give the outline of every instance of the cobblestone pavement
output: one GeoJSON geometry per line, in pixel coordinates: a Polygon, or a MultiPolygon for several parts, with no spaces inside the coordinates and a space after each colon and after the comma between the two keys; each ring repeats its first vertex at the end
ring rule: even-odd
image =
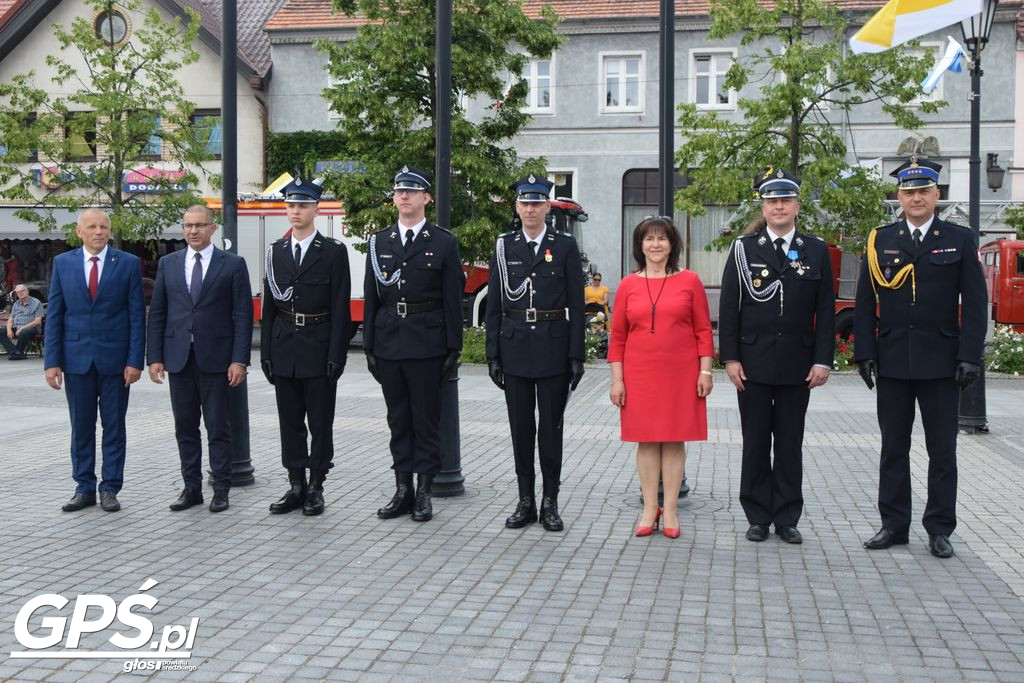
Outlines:
{"type": "MultiPolygon", "coordinates": [[[[503,528],[516,496],[504,401],[481,367],[463,367],[460,404],[466,496],[435,500],[435,520],[425,524],[374,517],[392,488],[383,400],[355,350],[340,386],[335,433],[337,463],[326,484],[327,511],[322,517],[270,516],[266,509],[287,487],[278,459],[277,423],[271,387],[254,373],[249,393],[256,485],[231,491],[231,510],[214,516],[201,506],[178,514],[167,510],[181,486],[167,390],[144,379],[133,388],[128,417],[129,447],[121,513],[59,511],[73,490],[68,457],[69,430],[64,396],[45,386],[38,357],[18,364],[0,360],[3,513],[0,523],[0,679],[72,681],[107,680],[120,674],[124,662],[107,659],[16,659],[15,616],[28,599],[41,593],[109,595],[119,604],[151,578],[160,583],[147,591],[160,601],[149,615],[157,629],[199,618],[189,662],[194,680],[633,680],[1024,680],[1024,512],[1020,503],[1024,472],[1024,380],[989,379],[987,398],[992,434],[960,438],[960,524],[953,540],[958,555],[944,561],[929,556],[925,531],[915,523],[910,545],[868,553],[860,544],[875,531],[878,435],[873,398],[855,375],[838,375],[812,395],[805,450],[804,545],[747,542],[738,491],[740,434],[734,393],[721,372],[709,404],[710,441],[690,445],[687,475],[694,492],[681,503],[682,538],[633,537],[640,504],[631,445],[619,443],[617,414],[607,401],[608,368],[593,366],[568,406],[561,506],[568,527],[563,533],[503,528]]],[[[916,517],[922,512],[927,460],[918,426],[912,454],[916,517]]],[[[109,651],[112,632],[138,633],[117,621],[104,631],[82,635],[80,651],[109,651]]],[[[49,632],[39,622],[56,611],[44,607],[29,624],[37,637],[49,632]]],[[[135,671],[135,676],[185,677],[182,671],[135,671]]]]}

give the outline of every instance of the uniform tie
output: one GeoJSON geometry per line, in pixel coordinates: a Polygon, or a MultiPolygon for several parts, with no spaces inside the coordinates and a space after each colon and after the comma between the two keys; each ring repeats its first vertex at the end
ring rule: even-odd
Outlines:
{"type": "Polygon", "coordinates": [[[534,240],[530,240],[529,243],[530,248],[533,255],[536,256],[538,245],[538,243],[534,240]]]}
{"type": "Polygon", "coordinates": [[[92,265],[89,276],[88,287],[91,300],[95,300],[98,287],[98,257],[93,255],[90,259],[92,265]]]}
{"type": "Polygon", "coordinates": [[[190,292],[193,305],[197,304],[200,294],[203,280],[202,263],[202,255],[196,252],[194,259],[194,263],[191,274],[190,285],[190,292]]]}
{"type": "Polygon", "coordinates": [[[913,230],[913,240],[916,248],[920,248],[922,240],[921,231],[918,227],[913,230]]]}
{"type": "Polygon", "coordinates": [[[302,252],[300,243],[296,243],[294,253],[294,257],[296,268],[300,267],[302,252]]]}
{"type": "Polygon", "coordinates": [[[780,269],[785,268],[786,258],[786,253],[784,249],[785,239],[781,237],[774,239],[776,247],[777,258],[778,258],[780,269]]]}
{"type": "Polygon", "coordinates": [[[414,238],[414,233],[412,229],[407,229],[405,233],[405,238],[404,247],[408,248],[414,238]]]}

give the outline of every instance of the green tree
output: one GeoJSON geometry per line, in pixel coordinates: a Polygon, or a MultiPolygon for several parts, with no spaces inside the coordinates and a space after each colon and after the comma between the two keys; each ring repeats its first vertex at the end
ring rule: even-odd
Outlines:
{"type": "Polygon", "coordinates": [[[203,161],[213,157],[205,150],[214,121],[191,125],[192,103],[186,100],[176,76],[181,67],[200,58],[192,46],[199,29],[199,17],[190,10],[190,23],[163,20],[156,9],[150,9],[124,42],[114,43],[98,37],[91,17],[114,11],[139,17],[141,0],[86,0],[86,10],[68,26],[54,25],[53,30],[62,50],[44,60],[53,71],[52,84],[38,84],[34,72],[20,74],[0,86],[0,183],[3,197],[35,204],[18,212],[20,218],[38,224],[42,232],[62,228],[74,242],[73,223],[57,226],[53,208],[77,210],[94,204],[110,208],[114,241],[152,239],[179,220],[183,209],[199,198],[192,190],[172,191],[184,184],[193,189],[203,161]],[[127,192],[122,181],[125,172],[159,157],[162,169],[185,171],[184,175],[173,179],[156,174],[145,183],[159,192],[127,192]],[[33,170],[24,160],[37,154],[44,171],[33,170]],[[47,175],[54,187],[36,186],[39,175],[47,175]]]}
{"type": "MultiPolygon", "coordinates": [[[[822,0],[778,0],[769,9],[755,0],[711,0],[711,38],[720,40],[740,33],[740,54],[727,73],[725,85],[737,91],[747,85],[758,85],[756,96],[739,99],[735,116],[700,110],[692,102],[679,106],[679,121],[686,138],[676,156],[678,167],[689,176],[690,185],[676,193],[676,206],[692,214],[701,214],[707,204],[740,205],[730,228],[737,230],[746,225],[758,209],[751,182],[757,169],[775,168],[788,170],[803,179],[801,225],[831,241],[861,244],[869,231],[885,218],[883,202],[890,185],[852,160],[837,122],[844,120],[851,110],[871,105],[881,108],[897,126],[912,130],[923,124],[919,114],[935,112],[946,102],[923,101],[915,108],[906,105],[922,95],[918,85],[930,68],[931,57],[918,56],[902,47],[875,54],[849,55],[844,47],[848,21],[839,4],[822,0]]],[[[719,247],[730,240],[728,234],[718,241],[719,247]]]]}
{"type": "MultiPolygon", "coordinates": [[[[434,168],[436,111],[435,4],[434,0],[333,0],[334,10],[365,19],[353,39],[339,44],[322,39],[317,46],[329,56],[328,70],[336,84],[323,91],[333,110],[341,115],[339,129],[344,140],[346,159],[359,161],[364,171],[329,177],[328,185],[346,205],[348,229],[359,236],[393,223],[397,214],[389,199],[392,176],[405,162],[429,171],[434,168]]],[[[451,166],[452,170],[451,221],[467,260],[488,258],[496,236],[513,216],[511,206],[495,203],[496,198],[510,198],[509,183],[526,172],[544,173],[544,160],[532,159],[520,164],[509,142],[531,119],[522,111],[529,88],[520,76],[528,58],[511,48],[514,44],[530,55],[546,57],[565,39],[555,32],[557,17],[547,6],[539,20],[528,18],[516,0],[453,0],[451,166]],[[490,103],[482,119],[471,122],[462,103],[473,100],[490,103]]]]}
{"type": "Polygon", "coordinates": [[[1004,219],[1007,225],[1016,231],[1016,238],[1020,240],[1024,239],[1024,205],[1018,205],[1007,210],[1004,216],[1004,219]]]}

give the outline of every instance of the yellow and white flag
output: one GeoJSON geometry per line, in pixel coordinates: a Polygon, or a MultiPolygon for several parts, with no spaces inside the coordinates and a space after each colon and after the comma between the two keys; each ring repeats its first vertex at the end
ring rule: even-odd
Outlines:
{"type": "Polygon", "coordinates": [[[957,23],[966,18],[980,13],[983,8],[983,0],[889,0],[850,40],[850,47],[855,54],[881,52],[914,39],[957,23]]]}

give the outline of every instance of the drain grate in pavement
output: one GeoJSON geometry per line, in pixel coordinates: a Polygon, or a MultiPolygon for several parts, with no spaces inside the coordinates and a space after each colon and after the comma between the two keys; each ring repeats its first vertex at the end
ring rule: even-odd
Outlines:
{"type": "MultiPolygon", "coordinates": [[[[720,501],[705,496],[695,495],[695,491],[691,490],[690,494],[684,498],[680,499],[679,510],[686,511],[716,512],[724,508],[720,501]]],[[[626,510],[640,510],[642,506],[641,496],[637,493],[631,493],[627,495],[612,496],[607,499],[613,507],[626,510]]]]}

